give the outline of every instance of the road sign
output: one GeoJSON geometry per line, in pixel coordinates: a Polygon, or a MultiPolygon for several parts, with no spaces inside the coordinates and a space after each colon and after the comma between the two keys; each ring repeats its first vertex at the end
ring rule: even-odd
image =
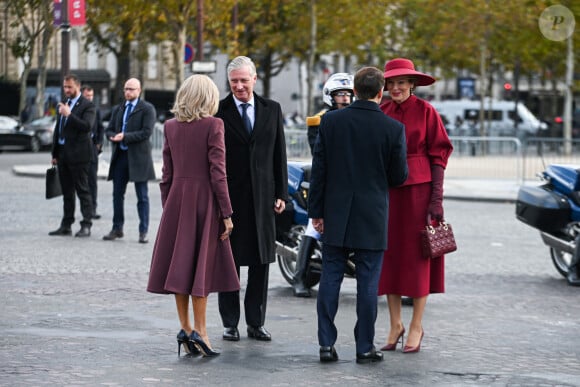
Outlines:
{"type": "Polygon", "coordinates": [[[191,63],[194,57],[195,52],[191,44],[187,43],[185,43],[185,53],[184,60],[185,64],[187,64],[191,63]]]}
{"type": "Polygon", "coordinates": [[[217,68],[216,61],[194,61],[192,64],[192,72],[195,73],[215,73],[217,68]]]}

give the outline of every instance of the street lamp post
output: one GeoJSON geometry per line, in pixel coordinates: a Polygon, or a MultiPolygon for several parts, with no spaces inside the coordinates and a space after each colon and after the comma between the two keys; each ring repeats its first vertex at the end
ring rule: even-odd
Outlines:
{"type": "Polygon", "coordinates": [[[204,25],[203,21],[204,13],[203,8],[204,10],[204,4],[203,0],[197,0],[197,49],[196,56],[198,61],[203,61],[204,57],[203,46],[203,31],[204,25]]]}
{"type": "Polygon", "coordinates": [[[69,19],[68,8],[68,0],[62,0],[61,4],[61,8],[62,22],[60,27],[61,29],[61,45],[62,43],[61,52],[61,79],[64,79],[64,76],[68,74],[70,70],[70,35],[71,27],[69,19]]]}

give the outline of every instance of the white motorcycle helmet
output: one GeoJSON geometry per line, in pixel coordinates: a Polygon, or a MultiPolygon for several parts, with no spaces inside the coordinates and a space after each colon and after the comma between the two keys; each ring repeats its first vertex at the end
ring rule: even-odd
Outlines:
{"type": "Polygon", "coordinates": [[[354,92],[353,75],[346,73],[335,73],[329,77],[324,85],[323,90],[323,102],[330,107],[334,107],[335,105],[334,99],[332,97],[332,93],[336,91],[343,90],[351,92],[351,104],[354,99],[354,92]]]}

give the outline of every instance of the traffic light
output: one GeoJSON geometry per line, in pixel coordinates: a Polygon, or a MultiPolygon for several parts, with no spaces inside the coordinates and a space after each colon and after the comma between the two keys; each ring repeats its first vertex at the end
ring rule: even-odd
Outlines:
{"type": "Polygon", "coordinates": [[[512,87],[511,83],[507,82],[506,81],[503,85],[504,90],[503,95],[505,100],[511,100],[512,96],[511,94],[512,88],[512,87]]]}

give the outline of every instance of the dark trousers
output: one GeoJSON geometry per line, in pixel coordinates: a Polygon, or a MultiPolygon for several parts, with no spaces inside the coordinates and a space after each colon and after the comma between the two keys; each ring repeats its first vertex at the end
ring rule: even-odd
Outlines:
{"type": "Polygon", "coordinates": [[[97,183],[98,179],[98,151],[95,145],[94,149],[94,153],[91,160],[89,167],[88,180],[88,184],[92,199],[93,210],[93,214],[96,214],[97,210],[97,199],[98,187],[97,183]]]}
{"type": "MultiPolygon", "coordinates": [[[[122,231],[124,223],[124,199],[129,179],[129,173],[128,156],[126,151],[119,151],[119,154],[114,162],[112,178],[113,182],[113,208],[114,212],[113,219],[113,230],[117,230],[122,231]]],[[[147,181],[143,182],[134,182],[137,199],[137,208],[139,219],[139,233],[147,233],[149,222],[149,207],[148,188],[147,181]]]]}
{"type": "MultiPolygon", "coordinates": [[[[261,264],[257,265],[252,265],[248,266],[248,278],[244,301],[246,325],[254,327],[264,326],[265,320],[268,286],[269,268],[269,264],[261,264]]],[[[218,300],[219,310],[224,327],[237,327],[240,319],[240,307],[239,290],[232,292],[222,292],[218,294],[218,300]]],[[[240,276],[240,267],[236,265],[238,276],[240,276]]]]}
{"type": "Polygon", "coordinates": [[[81,226],[86,226],[91,227],[93,210],[92,205],[92,199],[88,185],[89,163],[74,164],[63,162],[59,160],[58,167],[59,177],[63,194],[63,217],[60,225],[65,228],[70,228],[74,222],[75,206],[76,199],[75,192],[78,197],[80,202],[80,207],[83,218],[81,222],[81,226]]]}
{"type": "Polygon", "coordinates": [[[356,267],[357,293],[357,303],[356,308],[357,320],[354,331],[356,344],[356,352],[360,354],[368,352],[374,347],[375,324],[377,316],[378,284],[384,251],[356,249],[349,249],[323,244],[322,273],[319,288],[317,302],[318,326],[318,337],[320,346],[333,346],[337,338],[337,329],[334,322],[338,309],[339,295],[349,253],[354,252],[354,260],[356,267]]]}

